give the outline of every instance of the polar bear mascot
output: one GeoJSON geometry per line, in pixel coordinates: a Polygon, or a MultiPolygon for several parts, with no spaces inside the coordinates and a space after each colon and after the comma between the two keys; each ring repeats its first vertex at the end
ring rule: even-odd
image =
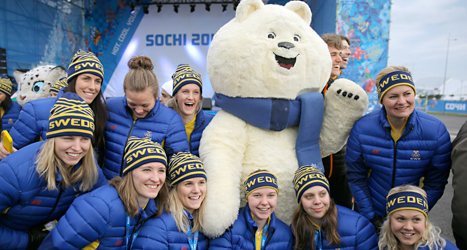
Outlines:
{"type": "Polygon", "coordinates": [[[289,224],[293,213],[297,205],[292,181],[296,169],[303,165],[312,165],[324,172],[321,158],[338,151],[344,146],[353,123],[363,115],[368,105],[368,99],[363,89],[355,83],[344,79],[335,81],[328,90],[325,98],[321,93],[330,76],[332,64],[327,45],[310,27],[312,13],[308,5],[300,1],[290,1],[285,6],[273,5],[264,5],[261,0],[242,0],[238,6],[235,18],[220,28],[214,37],[207,58],[207,69],[215,95],[216,104],[222,108],[203,133],[200,149],[200,156],[205,165],[208,178],[208,188],[204,212],[204,233],[210,237],[220,236],[236,220],[241,203],[245,205],[244,192],[241,188],[244,179],[254,170],[263,169],[271,171],[278,177],[279,193],[278,204],[275,210],[277,217],[289,224]]]}
{"type": "Polygon", "coordinates": [[[19,70],[14,70],[14,76],[16,81],[18,85],[17,98],[17,102],[22,106],[28,102],[32,100],[44,98],[51,96],[49,92],[51,85],[57,82],[57,80],[61,78],[66,77],[66,72],[64,68],[60,66],[55,66],[48,65],[44,66],[39,66],[28,71],[24,73],[19,70]]]}

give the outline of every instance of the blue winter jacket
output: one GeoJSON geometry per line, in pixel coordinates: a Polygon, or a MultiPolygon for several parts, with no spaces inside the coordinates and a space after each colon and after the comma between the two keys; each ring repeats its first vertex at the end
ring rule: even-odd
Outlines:
{"type": "MultiPolygon", "coordinates": [[[[158,217],[149,219],[144,225],[133,246],[133,250],[140,249],[163,249],[172,250],[191,249],[189,244],[188,237],[186,234],[178,230],[176,223],[172,215],[167,213],[165,211],[158,217]]],[[[198,237],[197,250],[205,250],[208,246],[208,241],[203,233],[199,232],[198,237]]]]}
{"type": "MultiPolygon", "coordinates": [[[[238,217],[231,228],[228,229],[223,235],[218,238],[211,240],[209,244],[209,250],[222,249],[232,249],[241,250],[239,249],[251,250],[255,250],[255,234],[258,226],[251,216],[251,211],[247,203],[246,207],[240,208],[238,217]]],[[[267,238],[265,248],[267,250],[280,250],[293,249],[293,242],[294,240],[291,229],[283,222],[276,218],[275,213],[272,213],[269,224],[267,238]]]]}
{"type": "MultiPolygon", "coordinates": [[[[66,211],[75,198],[84,193],[79,191],[79,184],[66,188],[62,187],[61,183],[57,183],[57,190],[48,190],[46,182],[37,174],[35,162],[40,149],[44,142],[38,142],[27,146],[3,159],[0,164],[0,206],[0,211],[3,211],[0,217],[0,249],[25,249],[29,243],[28,235],[25,231],[36,225],[43,224],[61,217],[66,211]]],[[[107,181],[103,175],[101,169],[98,167],[99,178],[94,188],[104,185],[107,181]]],[[[81,163],[74,167],[75,170],[79,168],[81,163]]],[[[58,174],[57,181],[63,178],[58,174]]]]}
{"type": "Polygon", "coordinates": [[[56,97],[51,97],[47,98],[39,99],[27,102],[23,107],[16,122],[14,124],[10,131],[10,134],[13,140],[13,146],[17,149],[19,149],[34,142],[46,139],[46,134],[48,126],[48,122],[51,110],[57,99],[56,97]]]}
{"type": "MultiPolygon", "coordinates": [[[[417,250],[458,250],[460,249],[453,244],[447,240],[445,238],[446,244],[444,248],[429,249],[429,247],[427,246],[418,248],[417,250]]],[[[387,247],[383,248],[386,250],[387,250],[387,247]]]]}
{"type": "Polygon", "coordinates": [[[338,213],[338,233],[342,242],[341,244],[337,245],[330,245],[323,231],[321,230],[322,245],[323,249],[357,250],[363,249],[368,250],[378,250],[378,235],[376,234],[374,226],[370,222],[370,221],[361,215],[354,211],[342,206],[336,205],[338,213]]]}
{"type": "MultiPolygon", "coordinates": [[[[459,250],[459,248],[452,243],[445,239],[446,243],[445,247],[443,248],[431,249],[434,250],[459,250]]],[[[419,248],[416,250],[432,250],[427,246],[419,248]]]]}
{"type": "Polygon", "coordinates": [[[104,131],[105,139],[105,163],[103,169],[105,175],[109,180],[115,176],[119,176],[122,172],[124,151],[127,141],[130,136],[147,137],[153,141],[163,144],[166,153],[168,157],[175,153],[183,151],[189,152],[189,147],[185,127],[181,118],[178,113],[160,103],[157,99],[154,108],[147,114],[145,118],[134,120],[132,116],[132,111],[128,105],[126,100],[126,96],[111,98],[107,100],[107,104],[109,111],[109,117],[104,131]]]}
{"type": "Polygon", "coordinates": [[[192,132],[190,138],[190,152],[195,155],[199,157],[199,149],[201,137],[204,130],[211,121],[213,119],[214,115],[208,113],[204,113],[202,110],[197,114],[196,118],[194,130],[192,132]]]}
{"type": "Polygon", "coordinates": [[[3,116],[1,117],[2,121],[2,130],[6,130],[9,132],[13,125],[16,121],[17,120],[22,107],[15,101],[12,101],[8,108],[5,110],[3,116]]]}
{"type": "MultiPolygon", "coordinates": [[[[76,199],[64,216],[60,219],[55,228],[43,241],[39,249],[81,249],[87,246],[91,249],[127,249],[126,240],[126,212],[123,204],[115,188],[109,185],[104,186],[76,199]]],[[[131,244],[134,233],[138,231],[145,219],[157,212],[156,205],[154,199],[150,199],[144,210],[140,208],[140,213],[134,218],[130,218],[129,237],[129,244],[131,244]]]]}
{"type": "Polygon", "coordinates": [[[395,143],[391,135],[391,127],[387,119],[385,108],[380,109],[364,116],[353,125],[347,144],[347,152],[346,156],[347,174],[350,188],[358,206],[359,212],[367,218],[372,219],[376,212],[381,218],[385,216],[386,197],[390,189],[399,185],[408,184],[418,186],[423,176],[423,189],[426,191],[430,210],[443,194],[451,165],[451,145],[450,136],[444,124],[435,117],[416,110],[409,116],[404,130],[399,140],[395,143]]]}

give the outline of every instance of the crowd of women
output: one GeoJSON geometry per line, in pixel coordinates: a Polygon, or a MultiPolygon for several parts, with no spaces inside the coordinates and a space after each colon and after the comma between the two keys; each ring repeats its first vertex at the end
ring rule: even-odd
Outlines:
{"type": "Polygon", "coordinates": [[[128,61],[129,71],[123,83],[125,96],[104,100],[101,88],[104,74],[103,66],[94,54],[80,50],[73,57],[67,71],[67,78],[61,79],[51,89],[52,97],[28,102],[22,109],[10,99],[12,88],[8,78],[0,78],[1,128],[10,132],[14,144],[13,153],[0,146],[0,232],[0,249],[273,249],[457,249],[453,244],[441,237],[439,229],[429,222],[428,212],[442,195],[449,174],[451,144],[446,128],[438,119],[414,109],[415,88],[407,68],[389,67],[378,74],[377,85],[382,109],[365,116],[356,123],[349,137],[346,157],[350,187],[356,200],[355,211],[336,204],[330,197],[330,185],[324,174],[311,166],[300,166],[293,179],[298,206],[289,227],[274,214],[280,191],[275,173],[259,169],[251,173],[244,182],[246,205],[238,211],[238,219],[221,237],[209,239],[203,235],[203,202],[206,196],[208,178],[198,152],[202,132],[214,116],[202,112],[202,77],[185,64],[179,65],[170,82],[165,84],[159,101],[159,87],[150,58],[137,55],[128,61]]]}

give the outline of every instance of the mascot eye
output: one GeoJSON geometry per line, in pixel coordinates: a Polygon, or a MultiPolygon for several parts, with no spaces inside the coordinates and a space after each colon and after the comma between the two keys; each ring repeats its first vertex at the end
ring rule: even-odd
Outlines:
{"type": "Polygon", "coordinates": [[[268,33],[268,39],[275,39],[276,35],[275,33],[271,32],[272,33],[268,33]]]}
{"type": "Polygon", "coordinates": [[[33,88],[32,86],[32,91],[36,93],[37,93],[43,89],[44,84],[45,83],[41,81],[39,82],[34,83],[33,88]]]}
{"type": "Polygon", "coordinates": [[[300,36],[298,35],[294,35],[293,39],[294,39],[295,42],[300,42],[301,40],[300,36]]]}

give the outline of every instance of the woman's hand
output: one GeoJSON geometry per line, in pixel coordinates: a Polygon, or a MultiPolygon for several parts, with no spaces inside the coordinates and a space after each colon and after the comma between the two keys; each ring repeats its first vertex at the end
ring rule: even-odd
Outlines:
{"type": "MultiPolygon", "coordinates": [[[[3,141],[1,141],[0,146],[0,160],[4,159],[4,158],[10,154],[4,147],[3,145],[3,141]]],[[[16,152],[17,150],[17,149],[13,147],[13,152],[16,152]]]]}

